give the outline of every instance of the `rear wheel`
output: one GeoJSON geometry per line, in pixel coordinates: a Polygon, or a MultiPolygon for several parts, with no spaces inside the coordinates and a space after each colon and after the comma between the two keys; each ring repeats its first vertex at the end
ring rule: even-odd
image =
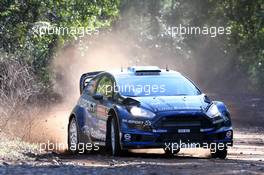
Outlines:
{"type": "Polygon", "coordinates": [[[68,151],[71,153],[76,154],[77,152],[78,145],[79,141],[79,133],[77,123],[74,117],[72,118],[71,118],[68,129],[68,151]]]}
{"type": "Polygon", "coordinates": [[[112,117],[110,123],[110,140],[111,154],[114,156],[119,156],[121,154],[121,150],[120,141],[119,132],[117,122],[115,117],[112,117]]]}

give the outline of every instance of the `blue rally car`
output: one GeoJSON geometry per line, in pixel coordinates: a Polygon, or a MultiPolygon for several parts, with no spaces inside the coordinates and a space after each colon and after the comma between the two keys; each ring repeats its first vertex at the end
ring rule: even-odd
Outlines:
{"type": "Polygon", "coordinates": [[[178,72],[153,66],[136,66],[125,69],[110,71],[105,71],[91,72],[83,74],[80,79],[80,91],[81,95],[69,118],[68,133],[68,147],[71,152],[76,153],[82,148],[88,151],[93,150],[97,150],[102,147],[106,147],[110,151],[112,155],[119,155],[129,149],[142,148],[164,148],[165,154],[172,155],[177,154],[181,148],[190,148],[199,147],[211,149],[211,158],[220,158],[224,159],[227,155],[227,151],[228,147],[233,145],[233,131],[229,112],[224,103],[217,101],[212,101],[204,94],[187,78],[178,72]]]}

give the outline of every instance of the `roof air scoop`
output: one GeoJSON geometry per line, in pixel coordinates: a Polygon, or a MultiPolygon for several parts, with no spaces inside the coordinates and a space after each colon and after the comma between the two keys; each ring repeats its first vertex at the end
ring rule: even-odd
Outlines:
{"type": "Polygon", "coordinates": [[[137,75],[158,75],[161,71],[161,69],[159,67],[155,66],[131,66],[133,67],[128,67],[128,71],[130,71],[136,74],[137,75]]]}

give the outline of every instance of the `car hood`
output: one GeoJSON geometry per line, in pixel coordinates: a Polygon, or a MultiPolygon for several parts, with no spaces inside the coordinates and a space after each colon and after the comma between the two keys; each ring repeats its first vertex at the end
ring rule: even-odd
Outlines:
{"type": "Polygon", "coordinates": [[[186,110],[200,110],[200,111],[206,108],[208,105],[209,104],[205,99],[204,95],[199,95],[195,96],[169,96],[149,97],[129,97],[139,102],[141,106],[149,109],[155,112],[171,111],[175,111],[177,110],[181,111],[186,110]]]}

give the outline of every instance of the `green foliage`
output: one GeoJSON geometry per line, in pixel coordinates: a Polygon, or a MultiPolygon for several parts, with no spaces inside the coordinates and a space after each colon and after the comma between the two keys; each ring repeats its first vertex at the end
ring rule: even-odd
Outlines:
{"type": "MultiPolygon", "coordinates": [[[[190,24],[193,24],[223,26],[231,27],[231,35],[215,39],[207,48],[208,52],[212,49],[211,46],[217,47],[224,52],[223,59],[224,61],[229,63],[230,70],[228,70],[229,75],[236,74],[241,74],[236,76],[238,79],[242,75],[245,80],[248,79],[248,88],[255,90],[260,90],[264,88],[264,22],[264,5],[263,0],[205,0],[207,1],[199,0],[193,5],[193,16],[190,24]],[[216,42],[219,44],[214,44],[216,42]]],[[[217,73],[226,76],[225,70],[220,69],[217,73]]],[[[194,38],[189,38],[190,44],[193,44],[194,38]]]]}
{"type": "Polygon", "coordinates": [[[238,59],[239,64],[239,68],[247,72],[251,79],[255,88],[264,88],[264,41],[264,5],[262,0],[249,1],[251,0],[243,1],[234,0],[232,1],[222,1],[219,4],[223,9],[224,14],[228,20],[228,24],[232,27],[232,34],[230,37],[230,46],[236,48],[238,59]]]}
{"type": "Polygon", "coordinates": [[[50,72],[48,66],[57,48],[62,46],[66,43],[79,38],[81,33],[78,32],[61,34],[55,33],[40,35],[33,29],[42,25],[46,25],[52,27],[58,27],[71,29],[88,28],[92,31],[98,30],[100,28],[109,27],[114,20],[118,17],[119,11],[119,0],[102,0],[98,1],[94,0],[89,1],[85,0],[50,0],[44,1],[32,0],[24,1],[16,0],[12,1],[8,0],[1,0],[0,5],[0,51],[3,52],[18,54],[20,58],[27,62],[31,66],[33,67],[35,72],[42,81],[49,85],[50,77],[50,72]]]}
{"type": "Polygon", "coordinates": [[[181,63],[186,66],[190,61],[197,66],[197,73],[201,79],[206,79],[207,85],[214,84],[215,86],[222,85],[224,81],[232,87],[235,84],[229,83],[241,79],[248,84],[242,83],[248,88],[254,90],[260,90],[264,88],[264,5],[263,0],[168,0],[155,0],[151,1],[143,0],[133,0],[135,1],[123,0],[121,6],[121,15],[124,19],[123,22],[129,31],[141,44],[145,50],[144,44],[148,47],[153,54],[149,56],[156,59],[169,57],[173,57],[174,61],[178,67],[181,63]],[[203,35],[186,35],[174,38],[161,36],[163,31],[170,26],[179,26],[180,24],[186,26],[202,27],[204,26],[227,27],[231,28],[231,34],[218,36],[213,38],[203,35]],[[215,79],[221,80],[218,85],[215,79]]]}
{"type": "Polygon", "coordinates": [[[136,41],[135,48],[135,57],[148,57],[138,50],[138,47],[149,51],[151,59],[174,58],[178,65],[197,64],[197,74],[206,79],[213,77],[212,82],[215,78],[234,79],[241,73],[249,83],[249,88],[255,89],[264,89],[264,9],[263,0],[150,0],[121,0],[78,0],[48,0],[44,1],[32,0],[25,1],[15,0],[2,0],[0,3],[0,52],[16,54],[33,69],[40,81],[49,86],[52,74],[48,66],[57,48],[82,37],[82,33],[69,33],[65,35],[52,34],[40,35],[33,31],[34,27],[45,26],[67,28],[90,28],[93,32],[100,28],[107,28],[116,20],[119,15],[119,7],[120,9],[121,19],[118,24],[122,26],[129,33],[129,37],[136,41]],[[191,35],[174,38],[163,36],[162,33],[170,26],[178,26],[179,24],[193,26],[218,26],[231,27],[232,32],[231,35],[225,35],[214,38],[207,37],[199,35],[191,35]],[[205,65],[211,69],[204,72],[205,65]]]}

